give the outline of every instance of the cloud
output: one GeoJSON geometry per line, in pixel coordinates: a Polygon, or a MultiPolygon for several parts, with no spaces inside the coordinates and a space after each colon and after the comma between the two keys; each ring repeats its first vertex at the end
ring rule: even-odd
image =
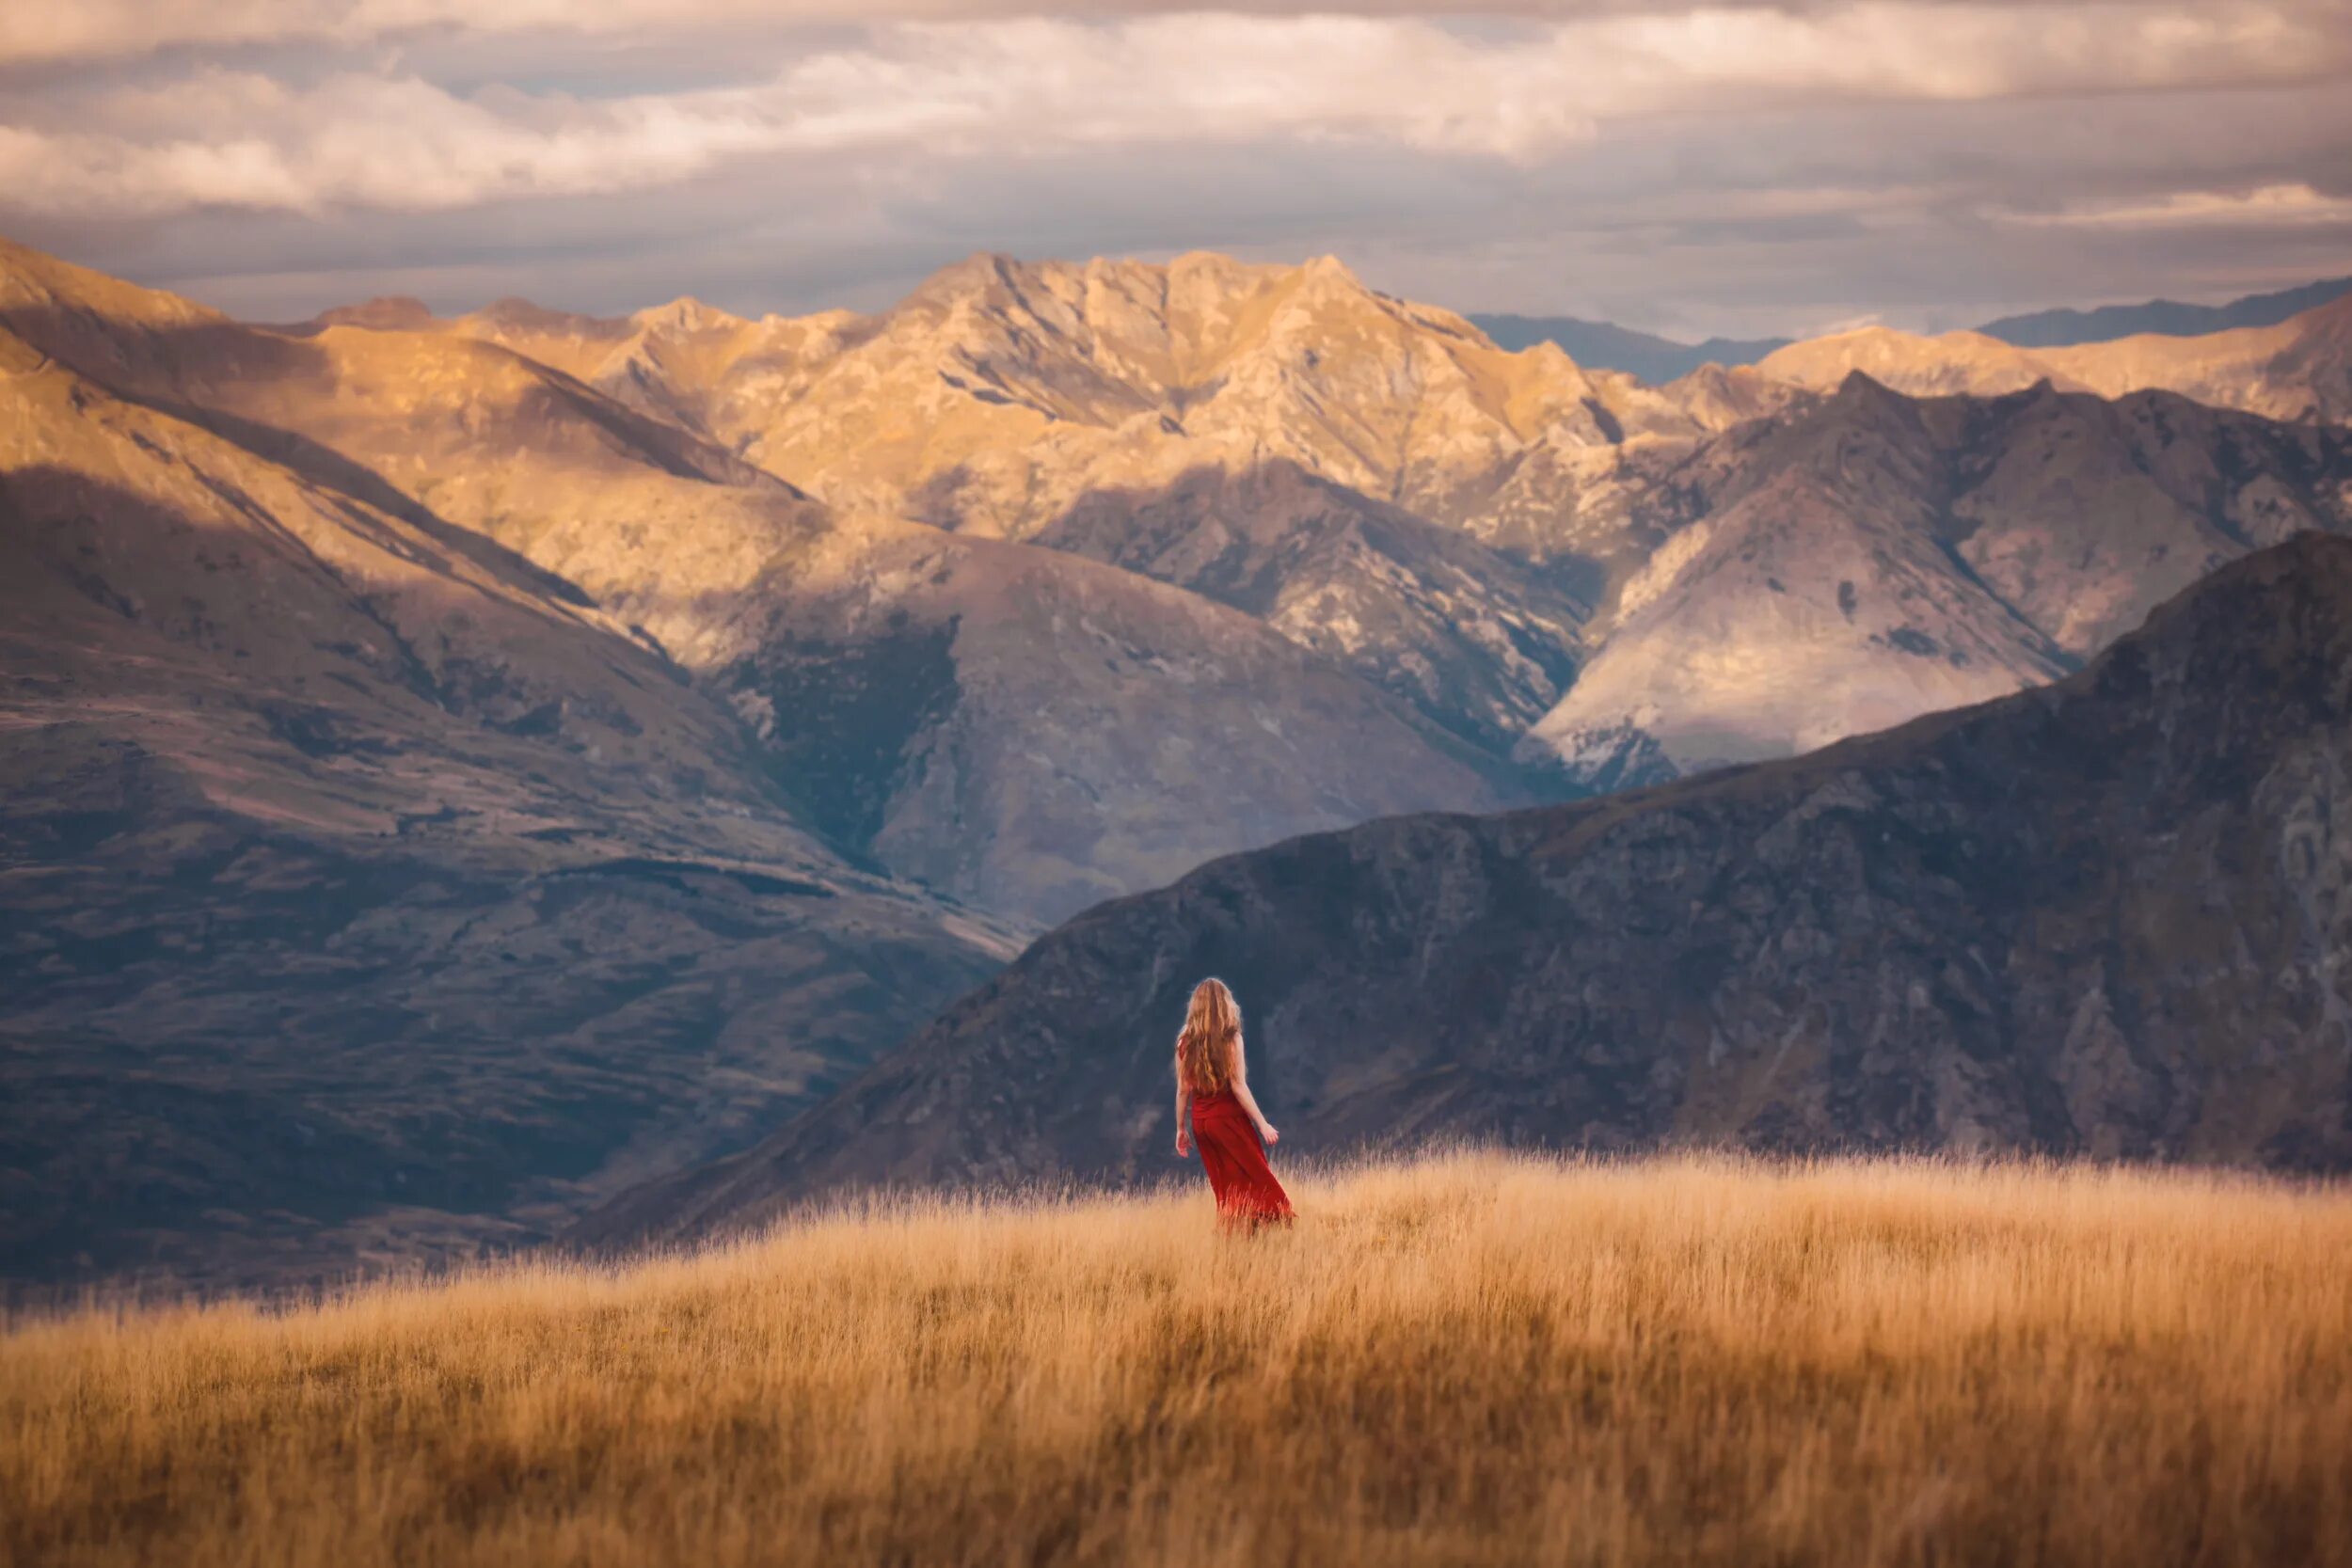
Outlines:
{"type": "Polygon", "coordinates": [[[1271,261],[1337,249],[1377,285],[1462,307],[1614,315],[1649,327],[1756,335],[1867,312],[1913,325],[1957,325],[2020,307],[2162,293],[2212,296],[2344,269],[2352,167],[2352,5],[2341,0],[2116,0],[2112,3],[1527,4],[1518,15],[1360,4],[1196,13],[1115,0],[1014,16],[940,5],[934,19],[820,25],[842,8],[683,0],[584,9],[543,0],[229,0],[205,8],[0,8],[0,53],[51,49],[65,63],[0,71],[0,228],[93,263],[276,319],[373,292],[412,292],[454,307],[514,292],[584,309],[628,309],[688,290],[744,310],[882,304],[921,272],[977,247],[1067,257],[1217,247],[1271,261]]]}
{"type": "Polygon", "coordinates": [[[2197,190],[2169,193],[2153,201],[2103,203],[2052,212],[2015,212],[1997,214],[2005,221],[2031,226],[2102,229],[2162,230],[2193,227],[2266,228],[2352,225],[2352,197],[2327,196],[2306,182],[2266,184],[2245,192],[2197,190]]]}
{"type": "MultiPolygon", "coordinates": [[[[1952,101],[2293,81],[2345,70],[2352,43],[2282,6],[2246,2],[2183,7],[2089,6],[2051,14],[1984,6],[1870,5],[1829,15],[1715,8],[1533,25],[1481,37],[1416,19],[1184,14],[1098,24],[1047,18],[887,26],[792,56],[763,80],[691,90],[589,96],[500,87],[465,94],[401,71],[332,71],[298,87],[262,72],[204,65],[161,82],[70,94],[0,129],[0,186],[11,210],[85,215],[149,215],[215,206],[314,212],[342,205],[420,211],[512,198],[651,189],[741,158],[904,148],[934,156],[1022,156],[1107,145],[1335,140],[1521,163],[1560,155],[1589,141],[1596,121],[1863,101],[1952,101]]],[[[368,0],[332,10],[330,21],[364,31],[435,13],[441,0],[368,0]]],[[[213,14],[223,25],[262,26],[320,9],[254,1],[213,14]]],[[[517,24],[562,9],[534,0],[502,0],[479,9],[517,24]]]]}
{"type": "Polygon", "coordinates": [[[750,153],[809,155],[895,147],[980,157],[1143,141],[1228,143],[1279,137],[1373,142],[1502,158],[1537,156],[1581,141],[1590,128],[1562,93],[1556,59],[1481,48],[1422,24],[1325,18],[1265,21],[1206,16],[1100,27],[1043,20],[893,28],[866,46],[813,52],[755,85],[653,95],[590,98],[499,90],[463,97],[415,76],[335,73],[299,89],[257,73],[208,69],[163,85],[102,92],[51,106],[42,124],[0,126],[0,190],[17,210],[96,215],[156,214],[215,205],[315,211],[337,205],[427,210],[514,198],[644,189],[689,177],[750,153]]]}
{"type": "MultiPolygon", "coordinates": [[[[689,31],[736,37],[783,26],[1002,21],[1041,17],[1081,22],[1117,22],[1199,10],[1198,0],[77,0],[72,5],[21,5],[0,9],[0,63],[117,57],[179,50],[300,43],[358,47],[451,34],[479,39],[521,34],[671,37],[689,31]]],[[[1601,20],[1689,12],[1688,0],[1224,0],[1217,11],[1245,17],[1520,18],[1551,24],[1569,17],[1601,20]]],[[[2064,25],[2077,0],[1926,0],[1954,8],[2024,15],[2034,24],[2064,25]]],[[[1717,0],[1708,10],[1813,16],[1847,10],[1845,0],[1717,0]]],[[[2312,15],[2342,10],[2340,0],[2302,0],[2278,8],[2312,15]]],[[[2165,0],[2151,0],[2146,8],[2179,11],[2187,8],[2165,0]]],[[[2105,12],[2142,7],[2110,3],[2092,8],[2105,12]]]]}
{"type": "Polygon", "coordinates": [[[88,215],[151,215],[215,206],[315,212],[337,204],[407,210],[462,206],[501,198],[625,190],[684,179],[727,154],[783,146],[781,129],[734,94],[644,99],[588,105],[500,105],[458,98],[419,79],[337,75],[299,91],[257,75],[214,75],[141,96],[137,105],[97,104],[99,120],[144,119],[155,125],[145,135],[115,130],[0,128],[0,182],[16,207],[88,215]],[[205,111],[233,103],[234,114],[211,126],[205,111]]]}

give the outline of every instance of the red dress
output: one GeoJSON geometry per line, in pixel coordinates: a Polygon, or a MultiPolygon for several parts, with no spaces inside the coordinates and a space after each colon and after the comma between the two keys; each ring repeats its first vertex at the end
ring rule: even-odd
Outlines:
{"type": "Polygon", "coordinates": [[[1267,1223],[1289,1223],[1295,1212],[1282,1186],[1272,1173],[1252,1122],[1230,1089],[1195,1097],[1191,1103],[1192,1132],[1213,1189],[1221,1221],[1253,1229],[1267,1223]]]}

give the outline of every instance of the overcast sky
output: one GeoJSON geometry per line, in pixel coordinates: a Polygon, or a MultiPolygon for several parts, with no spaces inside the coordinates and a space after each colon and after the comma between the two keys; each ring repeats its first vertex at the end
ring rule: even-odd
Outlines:
{"type": "Polygon", "coordinates": [[[1269,261],[1337,252],[1375,286],[1461,309],[1588,314],[1683,336],[1807,331],[1867,319],[1936,329],[2046,304],[2232,296],[2352,269],[2352,0],[1899,0],[1887,4],[1681,5],[1657,0],[1453,8],[1364,1],[1311,10],[1270,0],[1213,13],[1120,0],[1038,6],[922,0],[80,0],[0,7],[0,232],[260,319],[291,319],[376,293],[411,293],[446,311],[512,293],[565,308],[618,312],[688,293],[742,312],[884,306],[928,271],[977,249],[1070,258],[1216,249],[1269,261]]]}

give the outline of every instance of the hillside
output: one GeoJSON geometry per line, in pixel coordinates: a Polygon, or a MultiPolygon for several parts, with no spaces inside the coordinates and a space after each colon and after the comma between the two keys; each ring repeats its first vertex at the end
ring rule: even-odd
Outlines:
{"type": "Polygon", "coordinates": [[[1843,1561],[2185,1565],[2345,1561],[2352,1549],[2352,1195],[2206,1175],[1911,1164],[1766,1165],[1704,1158],[1597,1166],[1465,1154],[1309,1177],[1284,1166],[1302,1211],[1295,1229],[1240,1243],[1216,1233],[1205,1194],[977,1203],[948,1196],[818,1217],[723,1252],[601,1270],[539,1263],[267,1313],[246,1304],[20,1323],[0,1345],[0,1556],[24,1562],[221,1564],[294,1560],[378,1565],[879,1562],[1087,1564],[1592,1562],[1615,1565],[1843,1561]]]}
{"type": "Polygon", "coordinates": [[[580,593],[484,540],[359,483],[341,489],[151,405],[119,398],[3,330],[0,334],[0,1275],[20,1282],[141,1271],[216,1281],[258,1280],[538,1237],[612,1190],[742,1144],[767,1120],[803,1106],[1010,952],[1018,930],[854,868],[823,843],[754,763],[736,718],[580,593]]]}
{"type": "Polygon", "coordinates": [[[2334,831],[2352,774],[2352,541],[2308,535],[2227,568],[2189,590],[2080,673],[2054,686],[1782,762],[1588,803],[1491,817],[1404,817],[1216,862],[1164,891],[1106,905],[1052,933],[831,1101],[739,1157],[632,1195],[586,1222],[583,1237],[691,1233],[767,1214],[816,1192],[873,1182],[993,1180],[1059,1172],[1120,1180],[1155,1170],[1170,1135],[1168,1044],[1191,985],[1211,973],[1232,982],[1248,1015],[1260,1097],[1291,1139],[1311,1149],[1455,1133],[1534,1146],[1623,1149],[1692,1139],[1772,1148],[2006,1148],[2332,1170],[2352,1169],[2352,1010],[2342,971],[2352,943],[2352,842],[2334,831]]]}

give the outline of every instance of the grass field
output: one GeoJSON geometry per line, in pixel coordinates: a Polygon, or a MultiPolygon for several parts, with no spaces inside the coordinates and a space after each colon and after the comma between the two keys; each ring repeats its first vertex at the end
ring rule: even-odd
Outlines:
{"type": "Polygon", "coordinates": [[[1149,1563],[2352,1563],[2352,1190],[2150,1173],[1896,1163],[1776,1165],[1706,1158],[1582,1165],[1467,1153],[1297,1179],[1298,1227],[1248,1241],[1216,1234],[1203,1194],[1003,1204],[917,1202],[817,1218],[725,1250],[612,1271],[532,1264],[269,1314],[241,1305],[21,1322],[0,1342],[0,1562],[132,1564],[1149,1563]]]}

